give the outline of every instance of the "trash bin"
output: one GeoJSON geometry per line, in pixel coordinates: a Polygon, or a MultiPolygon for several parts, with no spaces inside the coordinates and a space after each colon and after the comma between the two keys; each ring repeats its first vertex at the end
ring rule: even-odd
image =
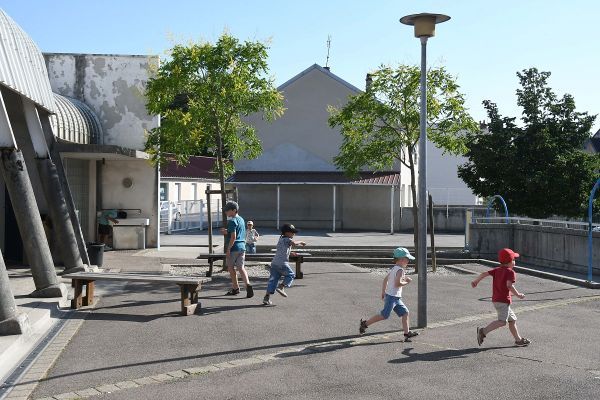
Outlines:
{"type": "Polygon", "coordinates": [[[87,250],[89,259],[91,265],[97,265],[98,267],[102,267],[103,261],[103,256],[105,244],[103,243],[98,243],[92,242],[87,244],[87,250]]]}

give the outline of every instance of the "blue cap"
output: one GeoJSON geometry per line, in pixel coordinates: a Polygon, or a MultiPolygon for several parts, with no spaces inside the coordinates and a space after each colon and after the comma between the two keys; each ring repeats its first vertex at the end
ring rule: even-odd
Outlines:
{"type": "Polygon", "coordinates": [[[415,260],[415,257],[411,255],[408,249],[401,247],[399,247],[394,250],[393,255],[394,258],[406,258],[410,260],[415,260]]]}

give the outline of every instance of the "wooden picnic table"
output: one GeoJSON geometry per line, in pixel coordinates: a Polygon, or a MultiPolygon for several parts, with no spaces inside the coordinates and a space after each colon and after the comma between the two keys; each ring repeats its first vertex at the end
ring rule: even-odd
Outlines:
{"type": "Polygon", "coordinates": [[[152,274],[128,273],[111,273],[89,272],[77,272],[61,276],[64,278],[72,279],[72,285],[74,288],[74,297],[71,303],[71,309],[78,309],[84,306],[88,306],[94,304],[94,295],[95,281],[99,280],[120,281],[127,281],[166,284],[175,284],[180,287],[181,297],[181,314],[185,316],[193,314],[202,307],[198,301],[198,292],[201,288],[201,284],[212,280],[208,278],[152,274]]]}
{"type": "MultiPolygon", "coordinates": [[[[297,279],[303,279],[302,264],[304,261],[304,257],[307,257],[311,255],[310,253],[294,252],[290,254],[290,261],[295,262],[296,268],[295,274],[297,279]]],[[[214,261],[225,260],[227,254],[223,253],[206,253],[198,255],[197,259],[204,259],[208,260],[209,266],[209,270],[206,275],[208,277],[212,277],[214,261]]],[[[245,260],[250,261],[270,261],[274,258],[272,253],[258,253],[250,254],[246,253],[245,260]]]]}

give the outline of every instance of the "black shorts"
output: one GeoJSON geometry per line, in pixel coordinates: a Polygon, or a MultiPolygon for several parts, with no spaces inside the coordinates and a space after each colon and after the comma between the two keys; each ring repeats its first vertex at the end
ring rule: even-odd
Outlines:
{"type": "Polygon", "coordinates": [[[99,224],[98,227],[98,233],[102,235],[110,235],[112,232],[112,226],[110,225],[99,224]]]}

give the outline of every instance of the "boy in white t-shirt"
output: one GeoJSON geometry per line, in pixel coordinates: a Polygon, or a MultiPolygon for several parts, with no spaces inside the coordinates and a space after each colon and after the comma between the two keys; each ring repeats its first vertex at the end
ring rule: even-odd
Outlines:
{"type": "Polygon", "coordinates": [[[395,264],[390,270],[383,281],[381,297],[384,302],[384,307],[380,314],[376,314],[367,320],[360,319],[359,334],[364,334],[369,326],[375,323],[389,318],[392,311],[401,317],[405,340],[405,342],[411,342],[410,338],[418,335],[418,333],[409,329],[409,311],[402,299],[402,288],[410,283],[413,280],[405,274],[404,268],[408,265],[409,261],[415,259],[406,248],[399,247],[394,250],[393,255],[395,264]]]}

